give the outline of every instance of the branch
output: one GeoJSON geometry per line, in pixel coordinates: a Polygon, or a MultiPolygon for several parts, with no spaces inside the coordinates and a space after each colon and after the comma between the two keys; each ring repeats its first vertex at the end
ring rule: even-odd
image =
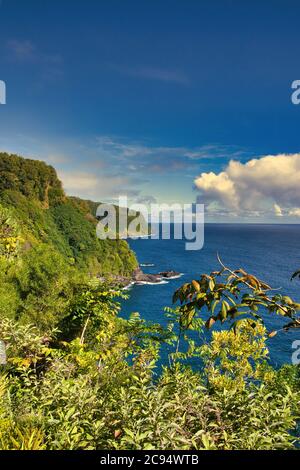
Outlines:
{"type": "MultiPolygon", "coordinates": [[[[217,253],[217,257],[218,261],[223,268],[224,270],[228,271],[231,275],[240,280],[241,280],[240,275],[239,277],[236,273],[226,266],[224,264],[221,259],[219,255],[219,253],[217,253]]],[[[284,312],[285,315],[286,313],[285,308],[267,296],[265,296],[265,300],[271,303],[284,312]]],[[[242,280],[243,284],[245,285],[253,291],[256,289],[250,284],[246,281],[242,280]]],[[[268,285],[269,290],[274,290],[276,289],[271,289],[268,285]]]]}

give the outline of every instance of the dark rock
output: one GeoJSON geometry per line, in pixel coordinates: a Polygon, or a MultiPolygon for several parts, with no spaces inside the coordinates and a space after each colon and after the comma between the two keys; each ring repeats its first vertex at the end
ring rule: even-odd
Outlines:
{"type": "Polygon", "coordinates": [[[165,271],[155,274],[144,273],[140,267],[139,267],[134,270],[131,279],[120,275],[112,275],[106,279],[103,277],[99,277],[100,280],[105,281],[105,280],[117,286],[126,287],[133,283],[139,284],[146,283],[160,283],[164,279],[171,279],[180,276],[180,273],[173,271],[165,271]]]}
{"type": "Polygon", "coordinates": [[[160,272],[159,275],[160,276],[164,278],[171,278],[180,276],[180,273],[175,271],[162,271],[164,272],[160,272]]]}
{"type": "Polygon", "coordinates": [[[159,282],[162,280],[162,276],[158,274],[147,274],[143,272],[140,268],[138,268],[134,271],[133,276],[133,281],[138,283],[139,282],[147,282],[154,283],[159,282]]]}

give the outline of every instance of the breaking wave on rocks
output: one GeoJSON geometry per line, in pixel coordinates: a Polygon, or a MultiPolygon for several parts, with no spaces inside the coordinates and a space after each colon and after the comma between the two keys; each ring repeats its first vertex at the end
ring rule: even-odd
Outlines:
{"type": "Polygon", "coordinates": [[[185,273],[180,273],[178,274],[173,276],[167,277],[162,276],[164,280],[165,279],[172,280],[180,278],[185,275],[183,274],[185,273]]]}
{"type": "Polygon", "coordinates": [[[168,281],[164,280],[166,279],[162,279],[156,282],[144,281],[138,281],[134,284],[137,285],[157,285],[168,284],[168,281]]]}

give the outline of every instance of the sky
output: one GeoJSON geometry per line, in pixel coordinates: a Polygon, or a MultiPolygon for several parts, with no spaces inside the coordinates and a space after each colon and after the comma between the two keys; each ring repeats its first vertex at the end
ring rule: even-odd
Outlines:
{"type": "Polygon", "coordinates": [[[151,203],[191,203],[195,201],[206,204],[206,221],[217,222],[300,223],[300,107],[291,102],[292,82],[300,78],[300,60],[298,55],[300,2],[290,0],[243,0],[162,0],[72,0],[0,0],[0,79],[6,83],[6,105],[0,105],[0,150],[46,161],[56,168],[68,194],[100,201],[115,202],[119,195],[127,195],[130,202],[151,203]]]}

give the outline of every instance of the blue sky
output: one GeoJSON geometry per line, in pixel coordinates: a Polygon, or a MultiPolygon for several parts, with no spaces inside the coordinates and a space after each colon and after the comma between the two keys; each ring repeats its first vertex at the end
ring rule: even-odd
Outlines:
{"type": "Polygon", "coordinates": [[[71,0],[2,0],[0,4],[0,79],[7,83],[7,104],[0,107],[0,149],[46,160],[57,168],[68,192],[97,200],[114,200],[120,194],[127,194],[133,201],[192,202],[197,198],[208,205],[208,220],[298,222],[300,214],[300,195],[298,185],[300,174],[299,139],[300,107],[291,103],[291,82],[300,78],[300,62],[298,57],[300,4],[296,1],[231,1],[227,0],[195,1],[71,0]],[[284,183],[277,181],[283,167],[284,183]]]}

